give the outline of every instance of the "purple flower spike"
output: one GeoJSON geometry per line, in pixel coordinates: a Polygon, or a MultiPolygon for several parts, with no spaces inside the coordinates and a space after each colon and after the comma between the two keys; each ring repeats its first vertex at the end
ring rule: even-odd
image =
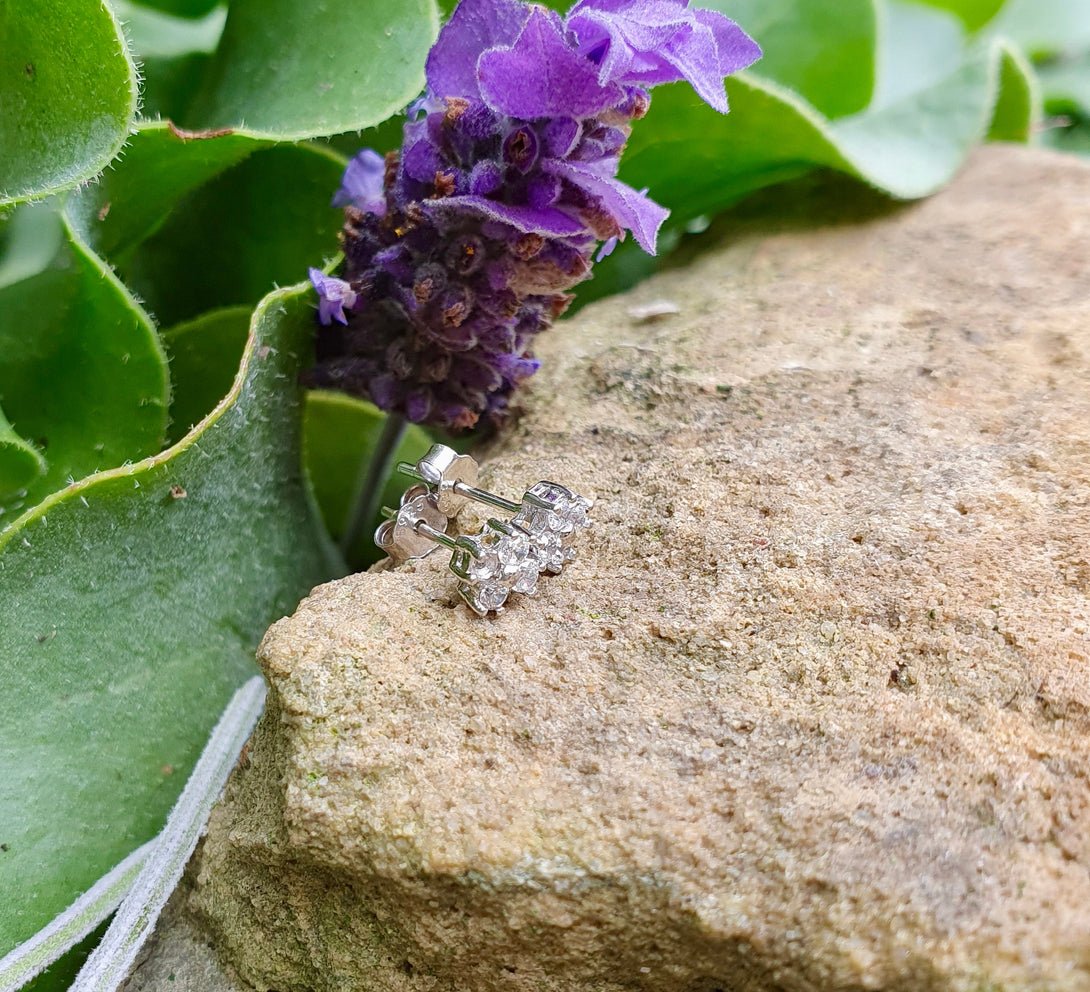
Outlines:
{"type": "Polygon", "coordinates": [[[498,421],[509,413],[511,393],[538,368],[533,341],[569,306],[571,288],[590,276],[593,259],[602,260],[629,233],[651,254],[668,211],[616,177],[631,123],[646,114],[653,85],[685,79],[716,109],[727,110],[723,76],[753,62],[760,50],[734,23],[716,12],[688,8],[688,0],[580,0],[565,19],[547,9],[513,0],[462,0],[426,60],[427,91],[409,110],[400,152],[385,159],[366,149],[350,162],[334,202],[345,207],[343,279],[309,270],[319,298],[318,364],[303,378],[308,384],[341,389],[408,419],[452,429],[471,427],[482,417],[498,421]]]}
{"type": "Polygon", "coordinates": [[[349,161],[342,178],[342,184],[332,201],[332,206],[338,207],[352,205],[361,210],[375,214],[380,217],[384,216],[386,208],[384,186],[385,160],[381,155],[370,149],[364,149],[349,161]]]}
{"type": "Polygon", "coordinates": [[[328,326],[334,320],[346,326],[348,322],[343,307],[351,308],[356,305],[359,296],[351,287],[349,283],[339,278],[325,275],[322,271],[312,266],[309,270],[309,278],[319,296],[319,319],[321,324],[328,326]]]}

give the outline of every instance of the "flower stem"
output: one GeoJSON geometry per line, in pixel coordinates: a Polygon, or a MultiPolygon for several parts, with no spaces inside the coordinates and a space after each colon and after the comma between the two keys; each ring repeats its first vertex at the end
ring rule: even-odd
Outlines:
{"type": "Polygon", "coordinates": [[[363,530],[376,515],[382,496],[382,484],[390,472],[396,452],[405,434],[408,425],[406,419],[400,414],[390,412],[385,421],[380,435],[368,458],[361,461],[357,474],[346,520],[340,541],[340,549],[351,566],[351,553],[363,530]]]}

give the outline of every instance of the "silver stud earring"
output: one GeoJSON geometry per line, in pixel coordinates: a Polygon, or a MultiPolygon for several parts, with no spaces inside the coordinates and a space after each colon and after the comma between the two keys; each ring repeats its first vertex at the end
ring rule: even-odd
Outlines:
{"type": "Polygon", "coordinates": [[[564,539],[576,530],[589,526],[588,512],[592,505],[591,501],[556,483],[541,480],[526,491],[521,502],[514,502],[476,487],[478,463],[468,455],[461,455],[445,445],[436,444],[414,465],[399,463],[398,471],[426,485],[441,513],[454,516],[470,499],[513,514],[510,524],[526,531],[542,570],[555,574],[576,555],[564,539]]]}
{"type": "Polygon", "coordinates": [[[441,546],[453,551],[449,567],[459,577],[458,592],[471,608],[483,616],[492,611],[502,612],[511,593],[530,595],[536,590],[540,567],[528,532],[520,526],[491,519],[477,535],[465,535],[455,538],[445,533],[447,519],[425,487],[412,487],[403,498],[397,511],[384,508],[383,513],[389,517],[376,531],[375,543],[396,560],[423,557],[441,546]]]}

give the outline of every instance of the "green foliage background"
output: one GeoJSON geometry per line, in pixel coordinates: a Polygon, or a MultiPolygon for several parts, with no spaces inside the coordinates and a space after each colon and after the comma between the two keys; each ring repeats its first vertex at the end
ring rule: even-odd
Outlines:
{"type": "MultiPolygon", "coordinates": [[[[424,60],[443,13],[432,0],[145,0],[4,0],[0,13],[0,957],[30,936],[160,827],[227,698],[253,671],[252,653],[263,631],[314,585],[347,569],[334,548],[357,469],[379,433],[382,417],[368,403],[296,388],[297,372],[309,362],[315,300],[302,280],[308,266],[334,263],[340,215],[328,205],[347,157],[366,144],[384,151],[400,141],[399,111],[422,89],[424,60]]],[[[727,81],[732,114],[717,116],[681,84],[656,90],[651,112],[633,131],[621,177],[672,209],[657,259],[626,243],[600,267],[580,302],[623,288],[653,271],[673,248],[748,193],[821,169],[838,171],[895,199],[922,197],[942,187],[981,140],[1029,141],[1090,154],[1090,0],[711,0],[758,38],[767,53],[754,69],[727,81]]],[[[69,963],[38,979],[37,989],[63,988],[69,963]]],[[[431,442],[414,429],[400,454],[412,460],[431,442]]]]}

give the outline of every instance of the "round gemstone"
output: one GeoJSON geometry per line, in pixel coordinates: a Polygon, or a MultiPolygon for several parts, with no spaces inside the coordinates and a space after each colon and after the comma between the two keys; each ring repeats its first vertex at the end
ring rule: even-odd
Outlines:
{"type": "Polygon", "coordinates": [[[529,595],[535,592],[539,575],[538,562],[534,559],[528,557],[519,570],[518,576],[511,589],[516,592],[529,595]]]}
{"type": "Polygon", "coordinates": [[[485,583],[475,590],[475,600],[479,609],[483,611],[498,610],[504,605],[508,595],[507,587],[499,583],[485,583]]]}
{"type": "Polygon", "coordinates": [[[496,546],[496,553],[498,560],[506,571],[518,568],[528,555],[530,548],[529,536],[516,531],[510,535],[505,535],[496,546]]]}
{"type": "Polygon", "coordinates": [[[473,559],[468,568],[468,574],[471,581],[478,583],[487,582],[497,577],[504,570],[500,559],[495,550],[490,549],[481,553],[479,557],[473,559]]]}

